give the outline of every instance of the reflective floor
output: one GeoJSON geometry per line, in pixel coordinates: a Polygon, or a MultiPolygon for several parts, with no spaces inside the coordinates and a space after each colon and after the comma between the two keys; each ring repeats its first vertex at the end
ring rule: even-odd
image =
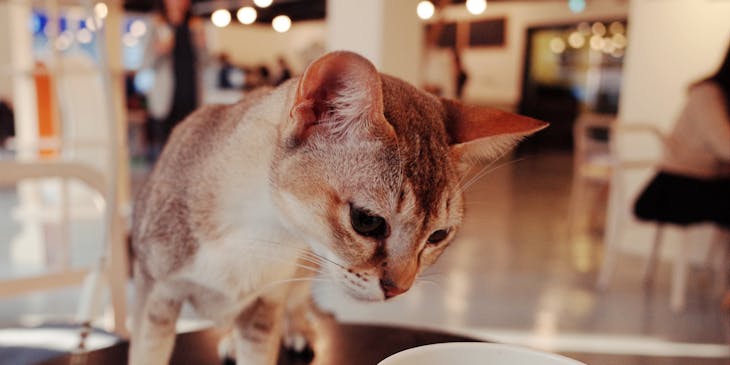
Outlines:
{"type": "MultiPolygon", "coordinates": [[[[439,261],[407,294],[386,303],[366,305],[323,293],[320,301],[328,304],[342,321],[410,325],[443,329],[501,342],[521,344],[562,353],[593,365],[626,364],[729,364],[728,317],[720,307],[720,294],[714,286],[714,278],[707,270],[696,269],[691,272],[686,311],[675,315],[669,308],[669,266],[661,263],[653,287],[645,288],[641,281],[643,258],[624,256],[609,288],[601,293],[594,288],[602,252],[602,212],[604,201],[598,188],[589,201],[597,208],[583,220],[578,234],[569,234],[567,218],[571,183],[571,156],[566,154],[541,154],[501,164],[472,185],[467,192],[467,218],[458,238],[439,261]]],[[[77,289],[0,300],[0,327],[31,324],[48,319],[63,319],[73,315],[77,289]]],[[[14,190],[0,190],[0,275],[11,275],[14,257],[9,242],[23,231],[9,214],[18,199],[14,190]]],[[[93,222],[74,225],[74,239],[89,240],[96,234],[93,222]]],[[[584,205],[584,212],[591,212],[590,206],[584,205]]]]}

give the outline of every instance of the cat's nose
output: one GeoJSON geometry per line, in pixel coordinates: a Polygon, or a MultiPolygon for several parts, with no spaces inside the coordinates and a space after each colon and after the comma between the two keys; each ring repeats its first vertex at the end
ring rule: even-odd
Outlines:
{"type": "Polygon", "coordinates": [[[401,288],[396,285],[392,280],[388,279],[380,279],[380,284],[384,294],[385,298],[388,299],[403,293],[407,291],[409,288],[401,288]]]}

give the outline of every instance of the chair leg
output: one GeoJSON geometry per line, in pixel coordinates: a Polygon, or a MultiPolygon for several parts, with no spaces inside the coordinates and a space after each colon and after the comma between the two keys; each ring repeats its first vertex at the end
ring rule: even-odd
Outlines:
{"type": "Polygon", "coordinates": [[[570,240],[573,240],[578,233],[579,233],[582,221],[579,214],[582,200],[584,200],[585,190],[585,184],[580,177],[575,174],[579,174],[579,172],[575,171],[574,176],[572,180],[570,203],[568,214],[568,236],[570,240]]]}
{"type": "Polygon", "coordinates": [[[710,248],[705,259],[705,265],[714,269],[714,277],[715,291],[718,293],[724,293],[728,288],[728,266],[730,258],[730,251],[728,245],[730,245],[730,231],[716,226],[714,232],[710,248]]]}
{"type": "Polygon", "coordinates": [[[653,284],[653,280],[655,275],[657,263],[658,261],[662,243],[664,227],[662,224],[658,224],[656,228],[654,240],[651,249],[646,265],[644,269],[643,281],[645,286],[649,286],[653,284]]]}
{"type": "Polygon", "coordinates": [[[612,190],[609,194],[607,221],[604,236],[604,248],[603,259],[597,281],[597,289],[602,290],[607,289],[614,272],[619,251],[619,235],[623,221],[621,213],[618,209],[621,207],[621,201],[622,197],[618,190],[612,190]]]}
{"type": "Polygon", "coordinates": [[[670,306],[673,312],[677,313],[681,312],[685,309],[686,301],[687,278],[689,269],[688,251],[687,232],[686,227],[683,231],[683,238],[679,244],[674,260],[674,265],[672,277],[670,296],[670,306]]]}
{"type": "Polygon", "coordinates": [[[122,338],[129,338],[129,333],[126,325],[127,313],[127,285],[129,277],[129,259],[127,244],[123,233],[121,217],[115,214],[112,219],[112,227],[111,244],[109,248],[109,259],[108,264],[111,302],[114,314],[114,332],[122,338]]]}

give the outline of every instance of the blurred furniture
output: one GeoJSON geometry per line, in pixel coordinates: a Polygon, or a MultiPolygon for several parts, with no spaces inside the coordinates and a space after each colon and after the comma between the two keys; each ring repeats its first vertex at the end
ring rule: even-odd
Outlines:
{"type": "MultiPolygon", "coordinates": [[[[607,288],[615,269],[617,257],[620,252],[620,235],[624,228],[631,213],[633,201],[629,201],[625,185],[625,174],[631,170],[654,170],[659,162],[659,157],[647,159],[630,158],[621,154],[620,140],[629,136],[642,135],[651,139],[662,149],[664,145],[664,135],[654,126],[649,124],[631,123],[623,123],[617,120],[615,125],[611,130],[609,140],[611,159],[610,183],[612,184],[612,190],[608,200],[606,223],[604,235],[604,247],[603,260],[598,278],[597,285],[601,290],[607,288]]],[[[655,266],[661,240],[662,227],[657,227],[654,241],[651,248],[645,271],[644,281],[649,282],[655,266]]]]}
{"type": "MultiPolygon", "coordinates": [[[[282,348],[277,365],[374,365],[391,355],[409,348],[435,343],[452,342],[477,342],[473,338],[431,330],[388,326],[345,324],[328,323],[317,327],[314,348],[314,358],[288,353],[282,348]]],[[[178,335],[170,363],[178,365],[218,364],[222,363],[217,354],[217,344],[222,332],[216,330],[208,329],[178,335]]],[[[123,365],[127,363],[128,342],[123,342],[116,345],[88,353],[86,359],[89,364],[123,365]]],[[[45,365],[67,365],[71,359],[72,355],[65,355],[41,364],[45,365]]]]}
{"type": "MultiPolygon", "coordinates": [[[[582,229],[583,218],[582,208],[585,208],[589,194],[589,190],[597,186],[605,196],[608,190],[614,163],[611,153],[610,142],[610,131],[616,115],[606,114],[583,113],[577,120],[573,128],[574,149],[573,158],[573,174],[569,210],[568,229],[572,238],[582,229]]],[[[590,221],[596,214],[599,204],[593,203],[588,207],[590,211],[587,215],[590,221]]]]}
{"type": "MultiPolygon", "coordinates": [[[[17,152],[13,158],[0,160],[0,185],[25,184],[30,181],[60,181],[60,218],[57,218],[62,231],[57,235],[66,241],[68,233],[70,196],[68,184],[72,181],[80,181],[97,193],[103,200],[103,237],[99,244],[103,247],[101,256],[91,268],[72,269],[65,260],[59,269],[31,277],[0,280],[0,297],[11,296],[83,283],[82,295],[79,301],[78,322],[88,325],[95,316],[102,298],[103,278],[108,280],[114,312],[114,329],[120,336],[126,336],[126,286],[128,274],[128,260],[123,208],[120,203],[120,161],[124,161],[125,139],[118,134],[124,115],[118,81],[110,64],[110,49],[121,40],[117,23],[99,19],[100,28],[95,31],[98,64],[69,67],[63,56],[53,47],[58,41],[57,31],[50,30],[48,43],[51,47],[51,56],[47,68],[11,66],[10,73],[17,80],[34,79],[40,107],[36,114],[40,120],[16,118],[16,123],[38,123],[38,135],[33,136],[26,131],[25,140],[19,131],[16,146],[17,152]],[[70,133],[68,126],[77,122],[77,118],[91,118],[96,125],[104,126],[105,132],[99,135],[80,127],[70,133]],[[106,41],[113,36],[116,43],[106,41]],[[56,100],[47,104],[41,100],[56,100]]],[[[24,2],[12,3],[18,14],[30,15],[31,6],[41,6],[53,24],[58,24],[61,4],[56,0],[48,0],[37,4],[24,2]]],[[[92,19],[94,14],[91,1],[83,1],[84,19],[92,19]]],[[[121,5],[108,6],[110,19],[121,5]]],[[[29,214],[39,214],[42,221],[44,207],[40,206],[29,214]]],[[[14,52],[30,55],[28,50],[13,49],[14,52]]],[[[13,47],[32,47],[20,42],[13,47]]],[[[62,251],[69,251],[69,245],[64,242],[62,251]]],[[[66,257],[69,252],[60,252],[66,257]]],[[[64,1],[63,6],[72,4],[64,1]]]]}
{"type": "MultiPolygon", "coordinates": [[[[610,128],[607,156],[607,160],[601,159],[598,166],[605,166],[610,177],[611,193],[609,197],[604,235],[604,248],[603,259],[597,281],[597,287],[602,290],[607,288],[618,263],[618,257],[621,251],[621,235],[624,231],[633,211],[633,200],[629,200],[626,185],[626,175],[634,171],[656,171],[665,143],[665,137],[655,125],[638,123],[624,123],[616,120],[610,128]],[[659,148],[659,156],[625,156],[621,153],[628,148],[620,148],[620,143],[637,144],[653,144],[659,148]]],[[[643,282],[648,286],[652,284],[663,243],[668,234],[679,238],[677,250],[672,257],[673,263],[669,303],[673,311],[678,312],[684,310],[687,285],[687,278],[690,264],[689,251],[692,245],[691,238],[702,225],[696,224],[684,227],[678,225],[654,223],[655,227],[653,239],[644,269],[643,282]]],[[[724,282],[727,262],[725,237],[722,231],[717,231],[704,263],[715,267],[719,284],[724,282]],[[719,259],[712,264],[712,259],[719,259]]]]}

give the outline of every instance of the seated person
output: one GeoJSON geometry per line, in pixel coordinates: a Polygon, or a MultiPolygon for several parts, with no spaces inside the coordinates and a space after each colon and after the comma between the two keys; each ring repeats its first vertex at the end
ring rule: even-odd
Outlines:
{"type": "Polygon", "coordinates": [[[704,222],[712,222],[730,230],[730,47],[717,73],[709,77],[694,83],[689,87],[687,101],[666,143],[665,154],[659,171],[640,195],[634,207],[634,212],[638,219],[683,225],[704,222]]]}

